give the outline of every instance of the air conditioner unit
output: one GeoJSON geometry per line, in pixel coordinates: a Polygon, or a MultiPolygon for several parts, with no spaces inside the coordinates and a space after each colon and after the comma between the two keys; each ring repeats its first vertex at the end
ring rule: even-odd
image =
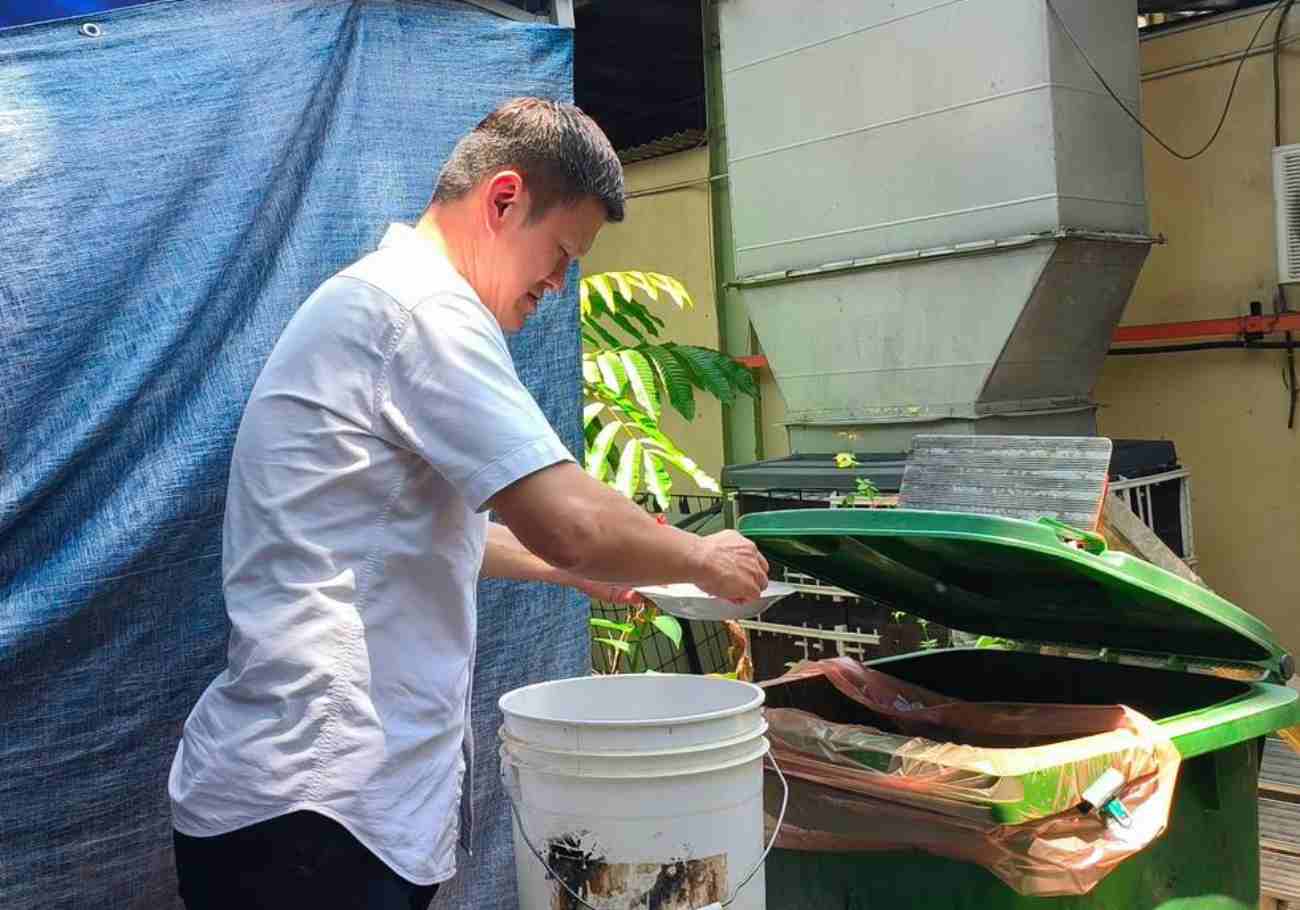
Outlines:
{"type": "Polygon", "coordinates": [[[1278,283],[1283,284],[1300,282],[1300,144],[1274,147],[1272,155],[1278,283]]]}

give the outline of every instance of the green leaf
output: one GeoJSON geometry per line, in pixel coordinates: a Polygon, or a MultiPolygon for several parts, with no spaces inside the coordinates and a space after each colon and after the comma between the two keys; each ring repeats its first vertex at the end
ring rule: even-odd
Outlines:
{"type": "Polygon", "coordinates": [[[708,392],[725,404],[730,405],[734,403],[735,397],[728,375],[717,363],[717,359],[726,355],[693,346],[668,343],[663,346],[673,353],[686,368],[692,379],[695,386],[708,392]]]}
{"type": "Polygon", "coordinates": [[[583,375],[583,382],[594,385],[600,382],[600,374],[594,355],[588,354],[584,354],[582,363],[583,375]]]}
{"type": "Polygon", "coordinates": [[[604,629],[625,634],[629,634],[634,631],[635,626],[629,623],[620,623],[598,617],[590,617],[589,620],[590,627],[604,629]]]}
{"type": "Polygon", "coordinates": [[[641,409],[656,421],[660,418],[661,408],[656,389],[655,376],[654,371],[645,355],[637,350],[625,349],[619,352],[619,357],[624,369],[634,397],[641,409]]]}
{"type": "Polygon", "coordinates": [[[580,313],[584,322],[590,312],[591,306],[591,289],[588,279],[584,278],[580,281],[580,313]]]}
{"type": "Polygon", "coordinates": [[[632,649],[630,645],[623,641],[607,637],[596,637],[594,641],[611,647],[625,654],[630,653],[632,649]]]}
{"type": "Polygon", "coordinates": [[[664,434],[655,420],[640,410],[639,406],[623,397],[611,395],[601,387],[602,392],[601,396],[606,402],[610,410],[643,434],[646,442],[653,442],[662,447],[677,450],[676,445],[664,434]]]}
{"type": "Polygon", "coordinates": [[[593,331],[599,335],[604,345],[615,349],[620,348],[625,346],[624,341],[615,336],[602,326],[599,322],[594,319],[590,319],[583,322],[584,327],[593,331]]]}
{"type": "MultiPolygon", "coordinates": [[[[584,429],[585,448],[588,453],[592,452],[599,435],[607,426],[598,418],[584,429]]],[[[605,466],[602,472],[602,476],[609,476],[617,470],[618,461],[617,456],[619,454],[616,446],[611,444],[604,459],[605,466]]],[[[621,428],[617,423],[611,425],[621,428]]]]}
{"type": "MultiPolygon", "coordinates": [[[[620,271],[607,273],[617,286],[618,292],[624,300],[631,300],[633,297],[633,290],[624,273],[620,271]]],[[[622,300],[618,303],[622,306],[622,300]]]]}
{"type": "Polygon", "coordinates": [[[623,273],[627,282],[643,291],[652,301],[658,301],[658,290],[643,271],[630,270],[623,273]]]}
{"type": "MultiPolygon", "coordinates": [[[[718,396],[725,403],[730,404],[734,402],[737,386],[736,370],[744,370],[726,354],[710,349],[690,345],[684,347],[687,356],[700,373],[708,378],[711,383],[721,383],[725,390],[723,394],[718,396]]],[[[753,380],[746,374],[746,380],[753,380]]]]}
{"type": "Polygon", "coordinates": [[[670,639],[675,648],[680,648],[683,634],[681,626],[677,619],[668,615],[661,614],[655,616],[652,621],[657,630],[670,639]]]}
{"type": "MultiPolygon", "coordinates": [[[[614,322],[634,339],[634,344],[641,344],[646,342],[645,336],[637,326],[622,312],[614,311],[610,313],[610,317],[614,322]]],[[[618,345],[621,347],[625,345],[618,345]]]]}
{"type": "Polygon", "coordinates": [[[680,281],[673,277],[659,273],[647,273],[647,279],[665,290],[672,298],[679,309],[693,308],[693,301],[680,281]]]}
{"type": "Polygon", "coordinates": [[[597,355],[596,362],[600,372],[602,382],[607,388],[616,393],[621,394],[627,383],[627,378],[621,362],[617,354],[610,351],[604,351],[597,355]]]}
{"type": "Polygon", "coordinates": [[[675,410],[689,421],[694,419],[696,411],[695,407],[694,386],[690,375],[686,369],[674,355],[663,347],[658,345],[649,345],[644,349],[655,367],[662,386],[675,410]]]}
{"type": "Polygon", "coordinates": [[[584,279],[584,283],[588,284],[593,292],[601,301],[605,305],[611,309],[615,307],[614,293],[607,274],[597,274],[584,279]]]}
{"type": "Polygon", "coordinates": [[[583,411],[583,423],[584,427],[589,425],[605,407],[604,402],[592,402],[585,405],[583,411]]]}
{"type": "Polygon", "coordinates": [[[715,393],[714,383],[721,382],[727,386],[727,394],[733,396],[737,391],[755,398],[758,394],[758,388],[751,371],[742,364],[725,354],[711,349],[688,345],[677,345],[677,350],[685,355],[697,371],[706,381],[706,388],[715,393]]]}
{"type": "Polygon", "coordinates": [[[661,458],[680,470],[688,476],[702,489],[717,493],[721,492],[718,482],[704,471],[691,459],[675,447],[667,448],[650,441],[646,441],[646,445],[652,447],[661,458]]]}
{"type": "Polygon", "coordinates": [[[736,389],[742,393],[752,398],[758,398],[759,390],[752,371],[731,357],[723,355],[719,363],[736,389]]]}
{"type": "Polygon", "coordinates": [[[653,434],[660,433],[657,421],[642,410],[640,405],[626,396],[623,392],[616,392],[609,389],[603,382],[590,388],[591,396],[604,402],[611,411],[618,415],[625,417],[646,433],[653,434]]]}
{"type": "Polygon", "coordinates": [[[642,461],[642,442],[637,439],[631,439],[623,447],[614,484],[615,488],[625,496],[632,499],[638,490],[640,485],[642,461]]]}
{"type": "Polygon", "coordinates": [[[615,436],[621,427],[618,423],[610,423],[602,428],[586,455],[585,469],[588,474],[597,480],[603,481],[608,471],[608,464],[607,459],[615,436]]]}
{"type": "Polygon", "coordinates": [[[669,494],[672,484],[672,479],[663,466],[659,455],[647,447],[643,454],[646,481],[660,508],[666,511],[670,508],[669,494]]]}
{"type": "Polygon", "coordinates": [[[639,322],[651,336],[659,336],[659,330],[666,324],[662,320],[655,316],[642,304],[634,300],[620,301],[621,312],[639,322]]]}

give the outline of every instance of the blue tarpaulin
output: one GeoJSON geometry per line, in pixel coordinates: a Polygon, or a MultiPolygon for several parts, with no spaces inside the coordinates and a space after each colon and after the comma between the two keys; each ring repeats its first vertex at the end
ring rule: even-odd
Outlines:
{"type": "MultiPolygon", "coordinates": [[[[88,37],[80,19],[0,30],[0,626],[0,905],[9,910],[67,907],[156,908],[180,906],[174,894],[166,774],[184,718],[202,689],[224,665],[226,622],[220,591],[220,530],[230,450],[244,401],[265,358],[292,312],[322,280],[374,247],[389,221],[415,221],[427,200],[438,167],[458,138],[502,99],[527,94],[569,99],[572,89],[572,33],[558,28],[512,22],[450,0],[333,3],[316,0],[171,0],[104,13],[88,37]]],[[[582,673],[587,665],[584,601],[570,591],[493,583],[482,592],[476,695],[478,851],[435,906],[512,907],[515,903],[508,817],[496,778],[496,697],[519,684],[582,673]]],[[[580,447],[578,314],[572,292],[547,306],[511,344],[521,375],[570,447],[580,447]]]]}

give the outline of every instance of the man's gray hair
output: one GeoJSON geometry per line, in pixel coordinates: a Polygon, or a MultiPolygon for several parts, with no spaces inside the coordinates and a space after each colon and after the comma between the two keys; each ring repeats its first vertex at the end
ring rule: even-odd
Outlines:
{"type": "Polygon", "coordinates": [[[533,201],[528,221],[540,219],[556,204],[571,204],[589,196],[603,204],[608,222],[624,220],[624,186],[622,166],[607,137],[590,117],[572,104],[536,98],[518,98],[503,103],[460,140],[440,172],[432,200],[433,205],[462,199],[481,181],[503,170],[512,169],[520,171],[533,201]]]}

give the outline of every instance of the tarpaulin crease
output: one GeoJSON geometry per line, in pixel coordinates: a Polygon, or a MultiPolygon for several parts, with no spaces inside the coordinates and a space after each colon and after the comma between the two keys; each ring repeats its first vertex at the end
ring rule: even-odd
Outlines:
{"type": "MultiPolygon", "coordinates": [[[[204,686],[224,667],[226,634],[220,575],[220,533],[231,445],[251,385],[290,315],[324,279],[374,248],[391,221],[414,222],[428,200],[438,168],[458,138],[501,101],[516,95],[572,97],[572,31],[511,21],[453,0],[228,0],[219,4],[178,0],[95,14],[101,37],[87,40],[77,19],[0,30],[0,505],[0,905],[7,910],[72,907],[177,908],[165,781],[183,720],[204,686]]],[[[588,666],[585,600],[569,589],[499,582],[481,586],[475,697],[477,856],[438,898],[440,905],[510,908],[516,902],[508,813],[496,782],[495,701],[503,692],[543,679],[580,675],[588,666]]],[[[547,303],[511,346],[520,375],[568,446],[581,454],[579,317],[571,278],[569,293],[547,303]]]]}

